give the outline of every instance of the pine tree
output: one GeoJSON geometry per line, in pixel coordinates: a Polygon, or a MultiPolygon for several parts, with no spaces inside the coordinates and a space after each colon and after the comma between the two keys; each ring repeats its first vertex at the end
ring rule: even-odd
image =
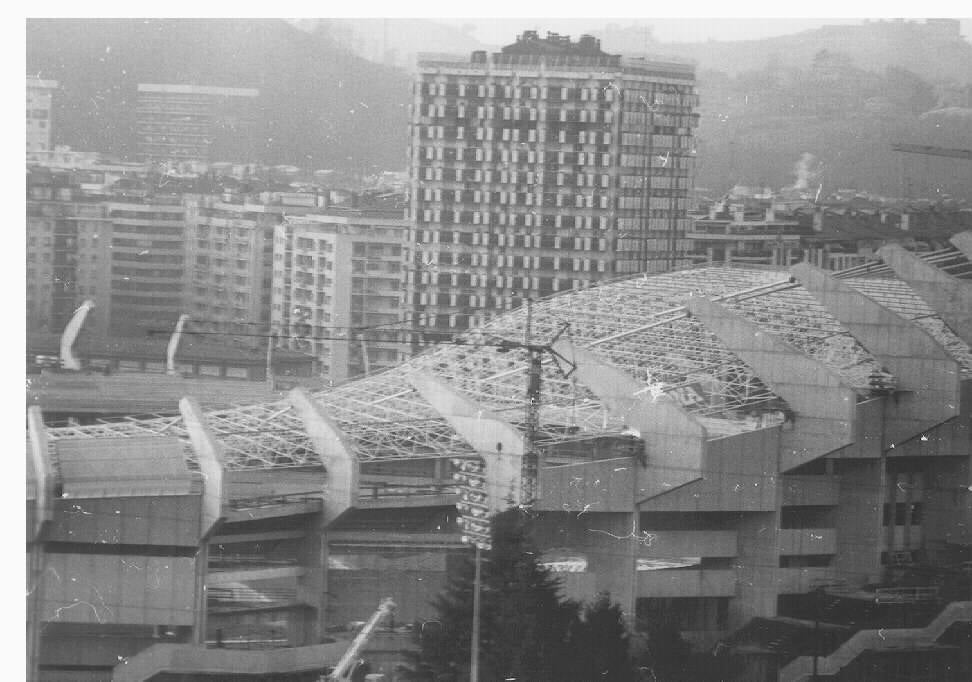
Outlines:
{"type": "MultiPolygon", "coordinates": [[[[539,554],[530,537],[530,514],[518,509],[512,509],[493,516],[491,538],[492,548],[482,554],[481,577],[480,650],[480,680],[487,681],[513,679],[523,682],[590,682],[594,680],[625,682],[630,679],[626,633],[619,608],[604,594],[580,616],[580,604],[559,598],[557,580],[539,562],[539,554]]],[[[463,682],[469,679],[474,571],[473,551],[469,551],[453,569],[447,587],[433,602],[439,617],[422,625],[417,632],[420,649],[415,658],[414,679],[438,682],[463,682]]]]}
{"type": "Polygon", "coordinates": [[[570,648],[573,660],[569,676],[564,678],[565,682],[584,682],[598,680],[609,682],[629,682],[633,677],[629,656],[629,646],[628,635],[620,606],[611,602],[609,593],[600,593],[592,604],[585,605],[581,616],[573,626],[570,638],[570,648]]]}

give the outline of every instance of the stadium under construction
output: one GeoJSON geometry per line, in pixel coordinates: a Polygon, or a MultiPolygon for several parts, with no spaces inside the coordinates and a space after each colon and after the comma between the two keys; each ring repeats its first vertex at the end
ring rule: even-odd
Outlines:
{"type": "Polygon", "coordinates": [[[32,680],[315,679],[347,649],[349,633],[388,595],[398,604],[393,620],[369,644],[375,668],[391,680],[415,623],[435,617],[430,601],[444,585],[451,558],[487,530],[483,518],[513,503],[534,516],[537,542],[567,596],[589,600],[602,591],[621,604],[633,629],[650,620],[670,622],[700,650],[734,653],[744,661],[746,679],[892,679],[880,671],[902,666],[900,655],[937,680],[962,679],[968,671],[972,614],[968,577],[972,548],[972,233],[962,233],[944,251],[916,254],[890,244],[875,262],[833,274],[804,263],[788,269],[707,266],[621,279],[553,296],[511,312],[387,371],[318,392],[300,388],[273,402],[205,410],[189,395],[175,414],[108,419],[82,426],[45,426],[42,407],[29,408],[27,446],[28,660],[32,680]],[[827,646],[804,642],[824,620],[827,646]]]}

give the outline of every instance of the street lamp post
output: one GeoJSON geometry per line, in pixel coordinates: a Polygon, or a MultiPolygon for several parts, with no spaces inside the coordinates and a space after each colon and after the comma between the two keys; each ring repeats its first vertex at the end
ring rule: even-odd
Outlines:
{"type": "Polygon", "coordinates": [[[473,612],[471,653],[470,669],[470,682],[479,682],[480,620],[481,578],[481,545],[476,542],[475,549],[475,570],[474,579],[473,612]]]}

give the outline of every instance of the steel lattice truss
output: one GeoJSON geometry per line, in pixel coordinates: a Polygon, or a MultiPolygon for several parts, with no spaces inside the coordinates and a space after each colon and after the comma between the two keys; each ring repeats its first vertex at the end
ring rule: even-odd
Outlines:
{"type": "Polygon", "coordinates": [[[809,292],[796,284],[759,296],[737,297],[726,302],[728,307],[736,311],[833,370],[852,388],[866,390],[878,385],[884,388],[893,388],[895,379],[809,292]]]}
{"type": "MultiPolygon", "coordinates": [[[[584,290],[555,295],[532,305],[530,341],[547,344],[559,333],[578,347],[587,348],[644,383],[646,395],[667,393],[698,418],[713,437],[761,427],[782,419],[786,405],[748,367],[682,306],[688,296],[701,296],[718,301],[767,331],[774,333],[841,375],[849,385],[865,393],[877,375],[889,384],[893,381],[874,358],[784,270],[704,265],[661,275],[628,277],[584,290]]],[[[411,372],[437,376],[485,408],[518,426],[525,416],[527,353],[521,349],[499,349],[495,342],[525,340],[527,313],[522,307],[458,338],[464,343],[439,345],[396,368],[312,394],[322,410],[346,434],[359,461],[472,456],[474,452],[407,382],[411,372]]],[[[207,423],[224,450],[228,469],[322,466],[299,417],[288,401],[206,411],[207,423]]],[[[549,356],[543,361],[542,431],[571,438],[618,432],[624,425],[609,415],[594,394],[573,377],[567,378],[549,356]]],[[[905,283],[888,276],[878,264],[843,273],[848,284],[927,329],[972,373],[972,353],[905,283]]],[[[176,415],[106,421],[89,426],[48,428],[51,439],[170,435],[189,441],[182,419],[176,415]]],[[[955,253],[930,255],[929,261],[955,267],[955,253]]],[[[195,457],[187,442],[187,459],[195,457]]]]}

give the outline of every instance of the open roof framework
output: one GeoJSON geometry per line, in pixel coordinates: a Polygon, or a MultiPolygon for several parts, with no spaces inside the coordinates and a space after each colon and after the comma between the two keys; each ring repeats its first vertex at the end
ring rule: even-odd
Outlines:
{"type": "MultiPolygon", "coordinates": [[[[891,387],[894,380],[858,342],[784,270],[734,266],[697,266],[665,274],[626,277],[583,290],[560,293],[532,305],[531,342],[544,344],[561,334],[575,345],[593,351],[645,383],[645,393],[668,393],[705,425],[711,437],[759,428],[783,419],[786,403],[761,382],[757,375],[682,307],[687,296],[715,299],[766,331],[772,332],[835,371],[864,397],[877,381],[891,387]]],[[[314,399],[349,439],[360,462],[474,455],[473,451],[407,382],[410,372],[431,373],[516,425],[525,417],[528,356],[525,350],[497,348],[497,341],[525,341],[527,313],[525,307],[501,315],[485,325],[384,372],[312,394],[314,399]]],[[[228,469],[259,469],[322,465],[294,408],[285,400],[206,411],[208,425],[223,446],[228,469]]],[[[549,356],[544,359],[541,429],[549,439],[573,439],[618,432],[625,425],[610,417],[597,398],[573,377],[567,377],[549,356]]],[[[904,282],[893,278],[882,264],[871,264],[839,274],[848,284],[930,331],[972,375],[972,352],[904,282]]],[[[181,417],[170,415],[102,421],[94,425],[48,428],[50,439],[171,435],[189,441],[181,417]]],[[[963,276],[972,276],[952,249],[927,255],[926,260],[963,276]]],[[[188,443],[185,449],[191,465],[194,457],[188,443]]]]}

